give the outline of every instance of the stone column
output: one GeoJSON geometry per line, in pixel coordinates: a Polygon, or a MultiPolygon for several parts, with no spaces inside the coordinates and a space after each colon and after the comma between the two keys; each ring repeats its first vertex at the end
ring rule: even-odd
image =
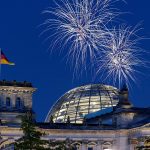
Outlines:
{"type": "Polygon", "coordinates": [[[97,143],[96,150],[102,150],[102,141],[98,141],[97,143]]]}
{"type": "Polygon", "coordinates": [[[84,143],[82,143],[81,148],[81,150],[86,150],[86,144],[84,143]]]}
{"type": "Polygon", "coordinates": [[[14,108],[16,105],[16,94],[12,93],[11,97],[12,101],[12,107],[14,108]]]}
{"type": "Polygon", "coordinates": [[[134,150],[134,145],[132,144],[129,145],[129,150],[134,150]]]}
{"type": "Polygon", "coordinates": [[[129,148],[128,137],[123,136],[125,137],[121,136],[117,138],[119,138],[119,143],[117,149],[120,150],[129,150],[129,148]]]}
{"type": "Polygon", "coordinates": [[[112,144],[112,150],[119,150],[117,149],[117,145],[118,143],[116,139],[115,139],[112,144]]]}

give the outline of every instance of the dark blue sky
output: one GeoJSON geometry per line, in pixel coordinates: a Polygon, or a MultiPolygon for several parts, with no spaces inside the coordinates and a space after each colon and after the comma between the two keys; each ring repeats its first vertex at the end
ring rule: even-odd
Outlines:
{"type": "MultiPolygon", "coordinates": [[[[15,62],[16,66],[2,66],[1,76],[0,77],[1,79],[23,81],[25,80],[33,83],[34,87],[36,87],[38,91],[34,94],[33,101],[33,107],[37,115],[38,120],[43,121],[48,113],[49,109],[52,105],[62,94],[71,89],[77,86],[82,86],[80,85],[91,83],[92,79],[90,73],[86,76],[81,77],[73,80],[73,74],[70,68],[63,59],[63,55],[59,56],[58,57],[58,53],[51,55],[47,52],[48,43],[42,44],[43,38],[39,38],[40,30],[37,26],[43,22],[45,18],[41,13],[41,12],[52,4],[52,0],[0,0],[0,46],[4,52],[11,61],[15,62]]],[[[117,7],[123,11],[128,12],[132,12],[132,14],[127,14],[122,16],[126,21],[129,25],[136,25],[139,21],[143,21],[143,29],[142,34],[150,38],[150,10],[149,8],[150,4],[150,0],[126,0],[128,4],[119,3],[117,7]]],[[[146,75],[142,76],[137,75],[138,81],[136,85],[132,85],[132,89],[130,92],[130,98],[136,106],[142,106],[146,107],[150,106],[150,69],[146,68],[142,68],[142,72],[146,75]]],[[[150,40],[146,40],[141,43],[141,46],[149,52],[150,50],[150,40]]],[[[150,60],[146,55],[145,57],[150,60]]],[[[98,83],[98,81],[93,81],[98,83]]]]}

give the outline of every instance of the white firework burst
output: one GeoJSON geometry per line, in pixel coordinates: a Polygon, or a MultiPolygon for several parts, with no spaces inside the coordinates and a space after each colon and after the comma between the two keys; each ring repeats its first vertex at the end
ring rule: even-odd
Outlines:
{"type": "Polygon", "coordinates": [[[135,73],[139,72],[138,69],[140,66],[144,66],[145,64],[144,60],[142,60],[142,53],[144,52],[139,46],[138,48],[138,43],[142,38],[138,36],[137,35],[138,29],[139,31],[138,27],[136,27],[133,29],[130,28],[132,27],[121,26],[123,27],[119,27],[119,29],[114,29],[110,32],[110,36],[107,42],[107,47],[103,52],[103,53],[99,58],[97,62],[98,68],[98,69],[97,73],[102,75],[103,77],[105,74],[105,79],[109,79],[113,81],[113,85],[114,84],[120,87],[121,86],[124,84],[130,86],[131,80],[134,81],[135,81],[135,73]]]}
{"type": "Polygon", "coordinates": [[[45,39],[47,40],[51,40],[53,38],[51,47],[49,48],[54,49],[55,46],[59,47],[69,49],[68,53],[67,54],[68,58],[72,61],[73,64],[75,69],[77,69],[82,66],[83,68],[83,65],[87,64],[87,59],[91,62],[95,59],[97,54],[102,47],[105,47],[104,42],[107,36],[107,30],[106,26],[115,16],[119,14],[116,9],[114,9],[112,4],[119,0],[114,0],[113,2],[110,0],[59,0],[59,2],[55,0],[56,8],[50,8],[43,12],[50,15],[50,18],[49,18],[45,21],[43,25],[45,25],[46,29],[41,33],[49,36],[45,39]],[[51,35],[47,35],[48,31],[50,31],[51,35]]]}

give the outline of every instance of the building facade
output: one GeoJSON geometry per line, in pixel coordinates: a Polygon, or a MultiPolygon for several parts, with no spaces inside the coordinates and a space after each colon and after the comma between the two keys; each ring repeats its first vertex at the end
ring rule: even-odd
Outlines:
{"type": "MultiPolygon", "coordinates": [[[[140,108],[134,107],[131,103],[128,98],[128,91],[125,87],[119,91],[114,87],[106,85],[102,85],[98,84],[94,85],[93,84],[80,87],[72,90],[63,95],[54,105],[50,110],[46,118],[45,122],[37,122],[37,129],[41,131],[47,133],[41,138],[48,140],[57,140],[62,141],[66,140],[76,147],[75,150],[135,150],[139,146],[150,147],[150,108],[140,108]]],[[[13,149],[13,143],[23,135],[23,133],[20,129],[20,121],[17,116],[22,115],[28,111],[32,109],[32,95],[36,89],[32,87],[31,83],[23,82],[15,82],[1,81],[0,84],[0,149],[10,150],[13,149]]]]}

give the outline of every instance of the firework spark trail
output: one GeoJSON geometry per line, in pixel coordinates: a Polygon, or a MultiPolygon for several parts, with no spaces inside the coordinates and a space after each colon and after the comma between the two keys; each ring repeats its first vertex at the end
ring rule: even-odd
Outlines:
{"type": "Polygon", "coordinates": [[[115,28],[111,30],[107,28],[110,22],[119,14],[117,9],[113,8],[112,4],[119,0],[114,0],[112,3],[112,0],[61,0],[57,1],[55,0],[56,8],[50,8],[43,12],[50,15],[52,17],[47,19],[44,23],[46,29],[40,34],[47,34],[50,30],[52,34],[45,39],[49,41],[53,38],[52,45],[49,46],[53,50],[56,46],[63,50],[68,49],[67,58],[72,62],[74,70],[83,70],[87,68],[87,63],[92,64],[96,61],[98,67],[97,74],[104,75],[106,79],[112,79],[115,85],[117,83],[119,87],[124,83],[125,83],[129,86],[131,80],[135,82],[135,73],[138,72],[137,67],[144,65],[144,61],[139,57],[143,51],[136,44],[142,39],[136,35],[138,28],[131,29],[131,27],[122,26],[117,29],[115,28]],[[90,60],[89,62],[86,60],[90,60]]]}
{"type": "Polygon", "coordinates": [[[55,46],[59,47],[60,45],[61,49],[63,49],[68,48],[69,50],[67,57],[73,64],[75,69],[82,67],[87,64],[87,59],[90,58],[90,64],[95,59],[97,54],[102,47],[105,47],[104,42],[106,39],[108,33],[107,32],[107,24],[115,17],[119,14],[116,9],[112,8],[112,4],[118,0],[113,1],[109,0],[59,0],[59,2],[55,1],[56,7],[57,8],[51,8],[43,12],[52,15],[53,15],[53,17],[46,20],[43,25],[47,26],[46,27],[46,29],[40,34],[44,34],[49,31],[53,31],[53,34],[47,37],[46,40],[51,40],[49,39],[53,38],[51,49],[54,49],[55,46]],[[67,45],[69,45],[69,49],[68,47],[67,45]]]}
{"type": "Polygon", "coordinates": [[[143,50],[139,47],[137,46],[139,41],[142,39],[141,37],[137,36],[138,28],[138,27],[133,28],[135,29],[131,29],[131,27],[127,27],[123,26],[118,29],[113,29],[110,33],[110,37],[107,42],[108,46],[105,50],[104,49],[103,55],[100,56],[98,62],[96,62],[98,66],[98,70],[97,73],[102,75],[102,76],[107,74],[108,75],[104,78],[106,79],[110,78],[109,79],[113,80],[113,81],[116,86],[117,83],[119,87],[124,83],[130,86],[130,84],[129,80],[131,80],[135,82],[135,78],[134,74],[138,72],[137,67],[146,65],[145,64],[143,59],[142,61],[142,57],[140,57],[143,52],[143,50]]]}

